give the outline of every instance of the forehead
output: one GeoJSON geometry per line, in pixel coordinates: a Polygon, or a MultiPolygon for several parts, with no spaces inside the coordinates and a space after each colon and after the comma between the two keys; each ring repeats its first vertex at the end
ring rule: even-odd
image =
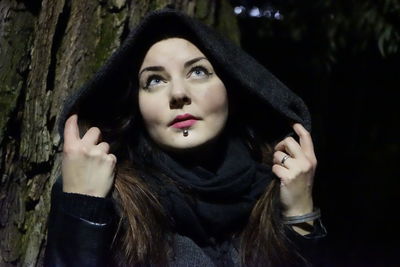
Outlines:
{"type": "Polygon", "coordinates": [[[205,56],[194,44],[189,41],[185,39],[179,38],[167,38],[169,39],[162,40],[155,43],[150,47],[145,56],[142,65],[143,68],[150,65],[154,65],[165,64],[175,62],[182,62],[196,57],[205,56]]]}

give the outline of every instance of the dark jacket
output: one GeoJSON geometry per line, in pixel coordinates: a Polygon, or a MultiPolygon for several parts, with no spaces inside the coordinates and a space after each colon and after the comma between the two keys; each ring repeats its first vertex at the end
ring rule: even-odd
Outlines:
{"type": "MultiPolygon", "coordinates": [[[[45,256],[45,266],[113,266],[111,251],[112,240],[116,229],[116,218],[113,213],[111,200],[62,192],[62,181],[61,176],[53,186],[51,198],[51,210],[48,228],[48,238],[45,256]]],[[[187,266],[225,266],[229,267],[240,266],[239,250],[237,240],[228,241],[213,247],[201,248],[189,238],[178,234],[172,234],[171,243],[173,254],[168,263],[172,267],[187,266]]],[[[326,231],[320,220],[316,224],[314,232],[303,237],[287,227],[287,234],[295,247],[307,260],[311,266],[326,266],[326,246],[325,241],[326,231]]]]}
{"type": "MultiPolygon", "coordinates": [[[[241,103],[247,109],[238,111],[238,116],[246,119],[252,130],[265,142],[272,142],[280,140],[289,135],[294,135],[291,125],[294,121],[300,123],[311,132],[311,119],[307,108],[302,100],[255,60],[235,45],[215,33],[212,29],[180,12],[168,9],[164,9],[150,14],[131,32],[121,46],[94,76],[91,80],[67,100],[59,120],[59,133],[62,138],[65,120],[73,113],[85,114],[79,117],[91,126],[97,126],[102,130],[103,140],[110,143],[112,151],[124,150],[120,147],[113,147],[113,140],[124,138],[123,133],[114,134],[110,129],[121,127],[118,123],[125,120],[118,120],[114,118],[128,117],[131,111],[138,107],[131,107],[137,82],[135,75],[138,71],[146,51],[154,42],[170,36],[185,38],[195,44],[208,58],[228,90],[240,96],[241,103]],[[268,124],[260,124],[259,120],[268,122],[268,124]],[[131,90],[126,90],[128,86],[131,90]]],[[[117,219],[113,209],[113,204],[111,198],[99,198],[62,192],[61,178],[53,186],[45,262],[47,266],[104,266],[111,265],[110,248],[116,228],[117,219]]],[[[201,248],[189,238],[178,234],[171,234],[170,237],[173,254],[169,260],[170,266],[239,266],[237,241],[230,240],[211,248],[201,248]]],[[[327,233],[318,220],[314,233],[307,236],[301,236],[287,228],[289,237],[304,256],[312,261],[318,261],[322,237],[327,233]]]]}

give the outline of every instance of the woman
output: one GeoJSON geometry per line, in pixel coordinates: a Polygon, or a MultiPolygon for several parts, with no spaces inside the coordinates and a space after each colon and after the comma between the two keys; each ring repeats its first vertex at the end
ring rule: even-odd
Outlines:
{"type": "Polygon", "coordinates": [[[179,12],[166,9],[148,15],[87,85],[68,100],[61,117],[60,132],[64,138],[62,176],[53,187],[48,239],[45,261],[47,265],[110,266],[152,265],[191,266],[283,266],[306,265],[312,257],[312,247],[326,233],[319,220],[319,211],[313,207],[312,186],[316,162],[311,138],[306,128],[310,130],[310,116],[303,101],[254,60],[238,48],[215,34],[211,29],[179,12]],[[293,130],[299,141],[292,138],[293,130]]]}

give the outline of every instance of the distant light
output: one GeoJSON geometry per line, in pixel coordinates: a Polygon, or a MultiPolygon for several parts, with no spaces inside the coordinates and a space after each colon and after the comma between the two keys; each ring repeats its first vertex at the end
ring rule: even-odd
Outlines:
{"type": "Polygon", "coordinates": [[[279,10],[274,14],[274,18],[277,20],[282,20],[283,18],[284,17],[280,14],[279,10]]]}
{"type": "Polygon", "coordinates": [[[268,17],[266,18],[271,18],[272,17],[272,13],[271,10],[266,10],[263,12],[263,16],[268,17]]]}
{"type": "Polygon", "coordinates": [[[239,16],[242,17],[265,18],[277,20],[283,20],[284,16],[280,13],[280,11],[271,6],[264,6],[261,8],[256,6],[252,6],[251,8],[245,6],[239,5],[241,6],[236,6],[233,8],[234,14],[239,16]]]}
{"type": "Polygon", "coordinates": [[[260,11],[258,7],[254,7],[250,10],[249,15],[252,17],[260,17],[261,15],[260,11]]]}
{"type": "Polygon", "coordinates": [[[234,13],[237,15],[241,14],[245,11],[245,7],[243,6],[236,6],[234,9],[234,13]]]}

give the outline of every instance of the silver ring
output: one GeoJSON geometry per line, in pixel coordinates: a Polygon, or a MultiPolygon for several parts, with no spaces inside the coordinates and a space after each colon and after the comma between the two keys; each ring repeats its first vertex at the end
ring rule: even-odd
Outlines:
{"type": "Polygon", "coordinates": [[[285,155],[282,159],[281,161],[281,165],[284,167],[286,166],[284,164],[287,159],[291,157],[289,155],[285,155]]]}
{"type": "Polygon", "coordinates": [[[184,137],[188,136],[188,131],[189,130],[185,129],[183,131],[183,136],[186,136],[184,137]]]}

